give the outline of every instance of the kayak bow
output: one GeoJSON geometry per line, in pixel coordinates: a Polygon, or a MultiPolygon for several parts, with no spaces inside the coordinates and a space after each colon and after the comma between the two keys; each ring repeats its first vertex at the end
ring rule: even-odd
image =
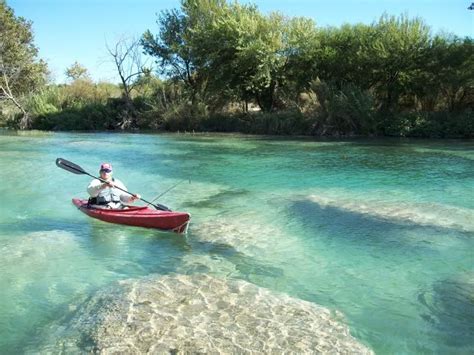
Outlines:
{"type": "Polygon", "coordinates": [[[93,218],[103,221],[111,223],[157,229],[171,231],[178,233],[186,233],[190,218],[190,214],[183,212],[157,210],[147,207],[131,206],[126,209],[107,209],[95,208],[89,205],[87,200],[82,200],[74,197],[71,202],[82,212],[93,218]]]}

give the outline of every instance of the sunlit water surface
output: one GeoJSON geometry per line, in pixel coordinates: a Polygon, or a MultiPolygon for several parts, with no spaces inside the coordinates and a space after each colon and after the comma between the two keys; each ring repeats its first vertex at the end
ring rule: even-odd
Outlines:
{"type": "MultiPolygon", "coordinates": [[[[172,275],[204,274],[220,280],[244,281],[273,292],[322,306],[335,314],[357,340],[377,353],[473,353],[474,346],[474,143],[467,141],[349,140],[345,141],[319,141],[240,136],[202,135],[90,134],[4,133],[0,137],[0,354],[47,348],[48,339],[61,327],[67,327],[68,321],[93,295],[118,286],[118,281],[172,275]],[[112,162],[116,176],[126,183],[129,190],[139,192],[148,200],[180,182],[158,202],[193,214],[188,236],[110,224],[91,219],[78,211],[70,202],[72,197],[84,197],[89,178],[59,169],[54,164],[56,157],[69,159],[95,175],[100,162],[112,162]]],[[[266,291],[255,291],[261,299],[266,291]]]]}

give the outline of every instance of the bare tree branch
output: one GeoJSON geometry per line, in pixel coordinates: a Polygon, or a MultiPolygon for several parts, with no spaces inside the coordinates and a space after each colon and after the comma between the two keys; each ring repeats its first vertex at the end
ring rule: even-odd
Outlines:
{"type": "Polygon", "coordinates": [[[122,120],[119,125],[122,128],[126,128],[132,126],[134,122],[134,109],[132,99],[132,90],[137,86],[139,78],[147,72],[148,60],[144,60],[140,49],[140,43],[138,39],[121,37],[115,44],[112,49],[106,42],[106,47],[114,63],[122,85],[123,95],[126,105],[126,111],[124,112],[122,120]]]}
{"type": "Polygon", "coordinates": [[[11,88],[11,84],[14,84],[15,80],[20,76],[21,69],[20,67],[12,68],[7,68],[4,64],[3,58],[0,52],[0,72],[2,75],[2,79],[0,82],[0,100],[11,101],[22,113],[22,118],[20,124],[20,129],[28,129],[30,124],[29,120],[29,116],[24,107],[20,103],[13,93],[11,88]]]}

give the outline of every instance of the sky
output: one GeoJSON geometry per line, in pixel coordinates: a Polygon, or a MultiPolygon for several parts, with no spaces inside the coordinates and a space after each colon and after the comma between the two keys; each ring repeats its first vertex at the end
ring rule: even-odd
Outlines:
{"type": "MultiPolygon", "coordinates": [[[[66,82],[65,70],[76,61],[87,68],[94,81],[106,81],[115,83],[119,81],[113,64],[106,48],[106,43],[112,45],[121,37],[139,37],[148,29],[154,33],[158,33],[157,16],[161,11],[180,7],[180,0],[5,0],[14,11],[16,16],[21,16],[31,21],[35,38],[34,43],[39,49],[39,57],[47,62],[52,80],[58,83],[66,82]]],[[[252,3],[257,5],[259,10],[265,14],[276,11],[291,17],[301,16],[313,19],[318,26],[339,26],[344,23],[362,23],[369,24],[376,20],[384,13],[391,15],[407,14],[411,17],[421,17],[431,28],[433,33],[448,32],[463,37],[474,37],[474,11],[467,9],[473,1],[458,0],[252,0],[239,0],[240,3],[252,3]]]]}

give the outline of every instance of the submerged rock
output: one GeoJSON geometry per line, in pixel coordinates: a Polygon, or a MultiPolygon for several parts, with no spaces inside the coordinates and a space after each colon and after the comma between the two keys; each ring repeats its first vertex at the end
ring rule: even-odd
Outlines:
{"type": "Polygon", "coordinates": [[[107,353],[303,353],[373,353],[369,349],[355,340],[350,334],[347,326],[335,320],[329,310],[311,303],[273,292],[243,281],[217,279],[203,274],[166,276],[122,281],[116,286],[100,291],[78,310],[74,317],[56,331],[56,339],[42,350],[63,352],[80,351],[107,353]]]}
{"type": "Polygon", "coordinates": [[[473,353],[474,349],[474,272],[466,272],[452,277],[440,280],[432,285],[434,289],[419,293],[418,300],[425,308],[426,312],[422,314],[423,319],[433,328],[439,331],[439,337],[456,352],[461,353],[473,353]]]}
{"type": "Polygon", "coordinates": [[[341,197],[333,196],[318,192],[317,194],[311,194],[301,199],[297,197],[296,201],[310,201],[316,204],[322,208],[330,207],[356,213],[362,216],[367,216],[395,222],[399,223],[412,224],[442,228],[449,228],[464,232],[474,232],[474,213],[471,209],[435,203],[412,203],[397,201],[389,202],[376,199],[362,199],[357,196],[341,197]]]}

